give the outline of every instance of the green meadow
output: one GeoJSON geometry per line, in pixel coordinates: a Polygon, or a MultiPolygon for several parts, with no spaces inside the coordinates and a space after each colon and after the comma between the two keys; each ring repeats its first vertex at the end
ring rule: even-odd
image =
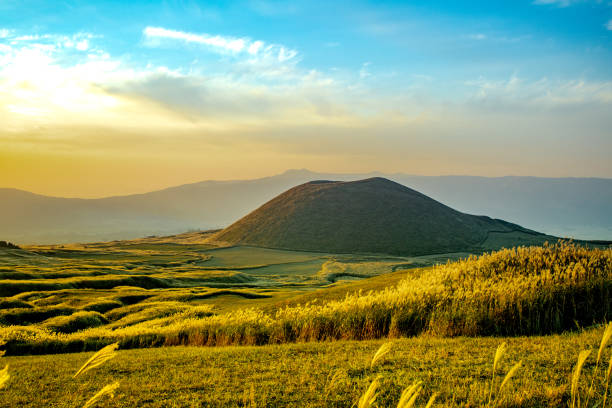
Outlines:
{"type": "MultiPolygon", "coordinates": [[[[403,390],[415,382],[423,381],[423,389],[415,404],[422,408],[433,394],[437,393],[435,406],[468,407],[488,406],[494,354],[499,344],[507,342],[507,350],[500,362],[494,381],[493,406],[565,407],[570,400],[570,381],[579,351],[585,348],[598,349],[603,329],[595,328],[569,334],[545,336],[501,338],[495,337],[472,337],[444,338],[422,337],[397,339],[393,341],[391,351],[371,367],[372,356],[386,340],[321,342],[259,346],[207,347],[171,347],[151,349],[120,350],[116,357],[76,378],[72,376],[92,353],[7,357],[2,358],[11,368],[11,380],[0,394],[3,406],[38,407],[42,406],[71,407],[81,406],[104,385],[119,381],[114,398],[101,400],[99,407],[204,407],[209,406],[232,407],[279,407],[292,406],[315,407],[353,407],[373,381],[380,376],[380,386],[374,407],[396,407],[403,390]],[[523,361],[521,367],[499,393],[499,386],[507,372],[519,361],[523,361]]],[[[594,370],[595,359],[592,355],[581,376],[580,389],[584,397],[594,370]]],[[[605,367],[599,367],[595,379],[593,399],[601,403],[605,367]]]]}
{"type": "Polygon", "coordinates": [[[176,236],[89,244],[32,246],[0,249],[0,340],[7,370],[0,396],[0,406],[82,406],[100,390],[104,390],[90,406],[160,407],[239,406],[371,407],[402,406],[502,406],[507,407],[584,406],[611,407],[609,386],[611,357],[609,342],[612,329],[604,330],[612,312],[612,249],[587,247],[565,242],[502,250],[483,254],[453,253],[414,257],[337,254],[278,250],[243,246],[221,247],[207,243],[208,233],[195,232],[176,236]],[[98,350],[115,343],[119,350],[95,367],[73,378],[74,373],[98,350]],[[580,351],[592,348],[580,371],[575,371],[580,351]]]}

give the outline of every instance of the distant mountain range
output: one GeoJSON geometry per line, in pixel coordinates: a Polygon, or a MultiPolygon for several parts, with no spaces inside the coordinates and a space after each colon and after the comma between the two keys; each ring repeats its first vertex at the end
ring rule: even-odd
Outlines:
{"type": "Polygon", "coordinates": [[[468,215],[455,210],[405,186],[381,177],[375,177],[362,180],[345,182],[335,181],[313,181],[295,187],[281,194],[228,227],[212,235],[209,242],[227,245],[245,245],[280,249],[340,253],[379,253],[414,256],[454,252],[475,252],[525,244],[542,244],[555,238],[526,229],[518,225],[485,216],[468,215]]]}
{"type": "Polygon", "coordinates": [[[280,175],[252,180],[220,181],[205,181],[142,194],[95,199],[58,198],[45,196],[14,189],[0,189],[0,239],[22,244],[80,242],[134,238],[151,235],[173,234],[190,230],[220,228],[227,226],[281,193],[297,185],[316,180],[335,180],[348,181],[374,177],[384,177],[411,188],[461,212],[498,218],[552,235],[582,239],[612,240],[612,179],[589,178],[485,177],[463,176],[422,176],[374,173],[362,174],[332,174],[316,173],[305,170],[290,170],[280,175]]]}

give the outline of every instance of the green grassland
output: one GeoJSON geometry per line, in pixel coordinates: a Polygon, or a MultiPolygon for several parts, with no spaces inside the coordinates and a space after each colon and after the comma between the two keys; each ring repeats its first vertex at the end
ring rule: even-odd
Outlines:
{"type": "MultiPolygon", "coordinates": [[[[464,253],[417,257],[393,257],[378,255],[344,255],[276,250],[251,247],[218,247],[205,243],[210,232],[194,232],[172,237],[152,237],[138,240],[66,245],[28,246],[21,249],[2,248],[0,255],[0,326],[25,333],[34,333],[38,330],[65,335],[89,329],[108,329],[110,333],[155,321],[166,326],[171,322],[187,318],[221,316],[227,313],[255,309],[270,312],[292,304],[307,303],[311,299],[339,299],[347,294],[365,290],[381,289],[400,280],[411,270],[468,256],[464,253]]],[[[79,351],[99,347],[97,342],[93,344],[73,344],[68,347],[49,347],[38,352],[79,351]]],[[[24,353],[35,352],[23,347],[13,348],[9,347],[7,351],[24,353]]]]}
{"type": "MultiPolygon", "coordinates": [[[[422,380],[424,389],[416,404],[423,407],[432,393],[438,393],[437,406],[479,406],[488,405],[493,355],[498,344],[508,342],[508,349],[497,372],[491,406],[566,406],[571,396],[570,377],[579,352],[585,348],[598,349],[603,324],[612,316],[612,249],[579,246],[569,243],[509,249],[476,256],[465,252],[414,257],[363,254],[355,255],[275,250],[245,246],[221,247],[208,244],[209,232],[195,232],[172,237],[153,237],[132,241],[0,249],[0,348],[7,354],[2,358],[9,366],[10,379],[0,391],[0,406],[80,406],[99,389],[114,381],[120,381],[115,400],[102,399],[98,406],[261,406],[352,407],[369,386],[380,375],[376,406],[396,406],[403,388],[422,380]],[[118,342],[119,355],[101,366],[74,379],[70,378],[95,349],[118,342]],[[520,359],[523,365],[502,392],[496,391],[505,373],[520,359]],[[391,351],[372,367],[370,360],[382,343],[392,341],[391,351]]],[[[593,400],[600,404],[605,393],[605,374],[611,351],[604,347],[596,368],[594,351],[584,367],[582,395],[594,370],[593,400]]],[[[490,233],[494,247],[508,237],[490,233]]]]}
{"type": "MultiPolygon", "coordinates": [[[[152,349],[120,350],[115,358],[75,379],[71,377],[92,353],[33,356],[2,357],[9,364],[12,376],[9,384],[0,394],[0,406],[39,407],[43,406],[66,407],[81,406],[92,395],[105,385],[116,381],[120,384],[114,399],[103,399],[98,407],[204,407],[208,406],[231,407],[241,406],[260,407],[352,407],[374,379],[381,376],[379,392],[375,407],[396,407],[402,390],[416,381],[423,381],[424,391],[417,401],[417,406],[422,407],[433,393],[438,393],[436,406],[463,407],[487,406],[493,357],[499,344],[505,341],[509,347],[500,362],[495,381],[492,406],[515,407],[551,407],[566,406],[570,398],[569,380],[579,351],[586,348],[598,349],[602,331],[600,327],[571,334],[544,336],[501,338],[495,337],[465,338],[443,338],[419,337],[392,341],[391,351],[371,368],[372,355],[386,340],[366,341],[317,342],[266,346],[214,347],[172,347],[152,349]],[[499,393],[498,388],[506,372],[520,359],[523,364],[507,386],[499,393]]],[[[586,364],[579,385],[583,395],[589,386],[596,359],[592,355],[586,364]]],[[[595,376],[593,400],[601,402],[603,370],[600,366],[595,376]]],[[[607,362],[610,355],[609,349],[602,358],[607,362]]]]}

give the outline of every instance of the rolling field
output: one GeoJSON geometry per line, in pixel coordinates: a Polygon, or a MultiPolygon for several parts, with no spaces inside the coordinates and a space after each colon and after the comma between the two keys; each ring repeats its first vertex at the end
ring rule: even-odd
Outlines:
{"type": "Polygon", "coordinates": [[[419,380],[422,388],[414,406],[424,406],[435,393],[437,406],[494,406],[515,407],[582,406],[590,388],[591,406],[603,407],[603,397],[609,394],[606,374],[612,325],[602,343],[603,326],[612,313],[612,248],[587,248],[569,243],[508,249],[478,256],[462,253],[409,257],[374,255],[344,255],[244,247],[215,247],[205,242],[208,233],[192,233],[171,237],[101,243],[0,249],[0,344],[9,376],[0,392],[0,406],[81,406],[102,387],[118,382],[114,400],[103,394],[96,406],[154,407],[245,406],[353,407],[373,383],[378,387],[372,407],[397,406],[404,389],[419,380]],[[73,374],[95,351],[113,343],[119,344],[116,357],[74,379],[73,374]],[[570,386],[578,354],[585,349],[593,349],[583,368],[582,380],[570,386]],[[501,343],[508,345],[497,365],[492,386],[492,359],[501,343]],[[502,381],[510,369],[512,378],[502,381]],[[577,395],[583,403],[575,405],[577,395]]]}
{"type": "MultiPolygon", "coordinates": [[[[583,397],[589,386],[602,333],[601,327],[572,334],[528,337],[440,338],[422,337],[393,340],[391,351],[371,366],[372,357],[384,341],[350,341],[292,344],[251,347],[172,347],[153,349],[120,350],[115,358],[75,379],[71,377],[93,353],[78,353],[57,355],[2,357],[10,365],[11,381],[0,394],[0,406],[37,407],[41,406],[70,407],[80,406],[107,383],[120,382],[114,399],[104,399],[96,406],[103,407],[234,407],[238,406],[251,407],[349,407],[354,406],[372,382],[380,376],[379,393],[373,407],[396,407],[403,389],[418,381],[423,381],[423,390],[415,406],[423,407],[432,394],[437,393],[435,406],[466,407],[486,406],[491,382],[493,357],[499,344],[507,341],[507,350],[500,361],[495,378],[492,406],[515,407],[551,407],[566,406],[571,397],[569,383],[579,350],[587,348],[595,349],[583,370],[579,389],[583,397]],[[506,373],[520,359],[523,364],[500,393],[499,386],[506,373]]],[[[604,386],[604,367],[599,367],[595,376],[593,401],[601,402],[604,386]]],[[[610,354],[609,349],[602,357],[607,364],[610,354]]]]}
{"type": "MultiPolygon", "coordinates": [[[[0,324],[11,329],[1,329],[6,342],[7,331],[19,332],[27,337],[36,333],[48,333],[62,337],[61,346],[46,347],[36,352],[81,351],[99,347],[99,342],[87,344],[66,340],[67,336],[76,336],[89,329],[106,330],[113,334],[155,324],[159,328],[184,320],[223,315],[227,313],[260,310],[271,312],[297,301],[307,303],[309,297],[337,299],[361,289],[381,289],[405,277],[409,270],[467,256],[462,253],[413,258],[401,257],[342,255],[277,250],[249,247],[217,247],[204,243],[209,233],[198,232],[169,237],[99,243],[49,246],[29,246],[22,249],[0,248],[0,324]]],[[[20,340],[8,346],[9,352],[30,353],[20,340]]]]}

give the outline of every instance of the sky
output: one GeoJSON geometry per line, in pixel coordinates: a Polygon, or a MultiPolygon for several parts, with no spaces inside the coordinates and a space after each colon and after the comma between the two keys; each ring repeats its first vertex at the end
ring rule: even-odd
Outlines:
{"type": "Polygon", "coordinates": [[[58,1],[0,0],[0,186],[65,197],[96,197],[143,192],[208,179],[247,179],[277,174],[291,168],[307,168],[314,171],[352,173],[373,171],[429,175],[533,176],[554,177],[612,177],[612,0],[452,1],[226,1],[58,1]]]}

